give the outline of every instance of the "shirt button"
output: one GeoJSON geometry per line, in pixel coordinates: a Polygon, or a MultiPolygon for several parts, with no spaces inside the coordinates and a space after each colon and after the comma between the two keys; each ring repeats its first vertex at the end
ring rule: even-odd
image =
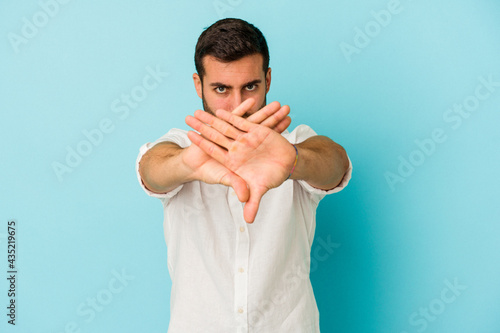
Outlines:
{"type": "Polygon", "coordinates": [[[239,313],[243,313],[244,312],[243,308],[240,307],[238,310],[239,313]]]}
{"type": "Polygon", "coordinates": [[[244,227],[240,227],[240,232],[244,232],[245,230],[245,228],[244,227]]]}
{"type": "Polygon", "coordinates": [[[240,267],[239,270],[240,273],[243,273],[244,272],[244,268],[240,267]]]}

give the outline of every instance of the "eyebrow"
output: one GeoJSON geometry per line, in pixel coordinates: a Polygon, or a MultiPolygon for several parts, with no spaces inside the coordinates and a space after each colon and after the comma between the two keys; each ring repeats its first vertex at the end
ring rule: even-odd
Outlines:
{"type": "MultiPolygon", "coordinates": [[[[234,87],[218,82],[213,82],[215,83],[211,83],[210,86],[215,87],[233,88],[234,87]]],[[[262,82],[262,80],[261,79],[257,79],[243,84],[243,86],[254,85],[262,82]]]]}

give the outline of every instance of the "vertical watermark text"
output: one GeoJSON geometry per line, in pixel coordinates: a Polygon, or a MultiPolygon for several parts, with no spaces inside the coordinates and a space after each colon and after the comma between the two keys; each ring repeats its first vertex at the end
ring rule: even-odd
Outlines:
{"type": "Polygon", "coordinates": [[[7,223],[7,267],[6,276],[7,274],[8,288],[7,293],[8,299],[7,312],[8,324],[12,325],[16,325],[18,302],[17,304],[18,286],[18,267],[17,262],[19,249],[18,246],[18,236],[17,232],[18,228],[18,222],[15,220],[9,220],[7,223]]]}

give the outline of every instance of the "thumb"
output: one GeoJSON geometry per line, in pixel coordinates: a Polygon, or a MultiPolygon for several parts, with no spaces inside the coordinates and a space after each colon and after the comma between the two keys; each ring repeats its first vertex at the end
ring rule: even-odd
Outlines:
{"type": "Polygon", "coordinates": [[[249,190],[246,183],[241,177],[234,173],[229,171],[222,179],[221,182],[222,184],[227,186],[231,186],[235,192],[240,202],[246,202],[249,198],[249,190]]]}
{"type": "Polygon", "coordinates": [[[253,223],[257,214],[260,203],[262,196],[266,193],[268,189],[264,188],[251,188],[250,191],[250,196],[244,207],[244,218],[247,223],[253,223]]]}

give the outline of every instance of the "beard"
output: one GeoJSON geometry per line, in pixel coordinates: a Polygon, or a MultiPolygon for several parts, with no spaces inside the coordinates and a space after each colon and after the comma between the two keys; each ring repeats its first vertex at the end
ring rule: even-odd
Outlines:
{"type": "MultiPolygon", "coordinates": [[[[212,110],[208,105],[204,97],[204,93],[202,91],[202,99],[204,111],[205,111],[215,116],[215,111],[217,110],[212,110]]],[[[268,96],[265,96],[263,103],[258,109],[259,110],[265,106],[267,105],[266,98],[268,96]]],[[[248,117],[252,114],[246,113],[241,117],[246,118],[248,117]]]]}

